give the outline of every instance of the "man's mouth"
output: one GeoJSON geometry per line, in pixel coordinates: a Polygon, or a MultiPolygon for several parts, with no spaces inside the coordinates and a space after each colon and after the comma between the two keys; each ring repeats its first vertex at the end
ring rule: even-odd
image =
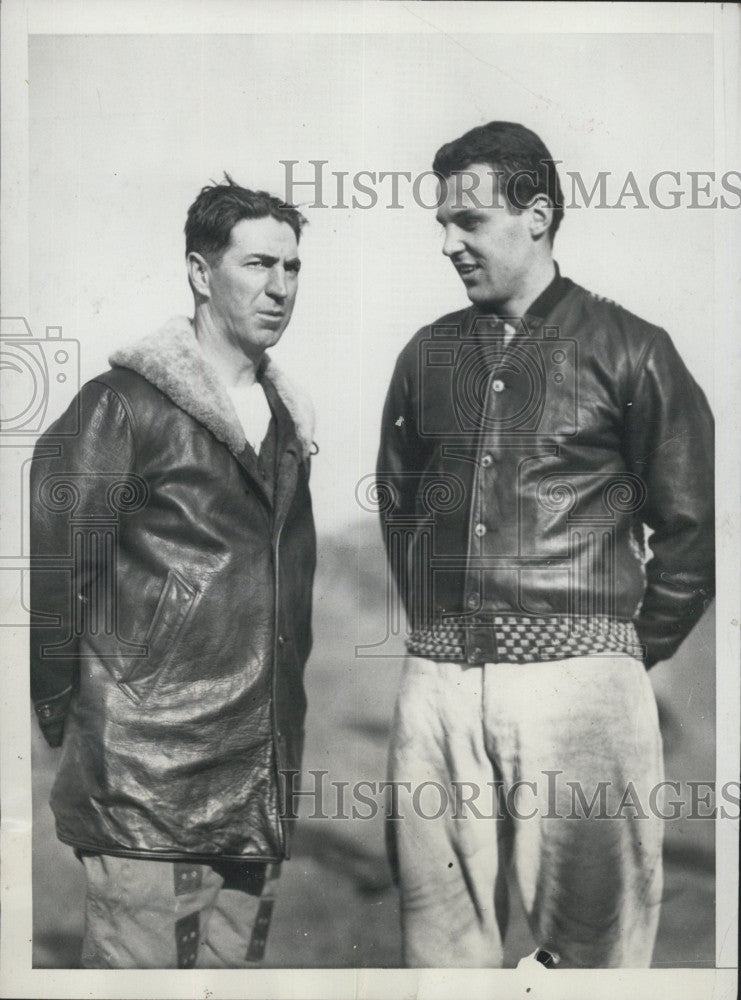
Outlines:
{"type": "Polygon", "coordinates": [[[466,263],[464,264],[456,264],[456,269],[462,278],[466,277],[474,273],[478,268],[478,264],[466,263]]]}

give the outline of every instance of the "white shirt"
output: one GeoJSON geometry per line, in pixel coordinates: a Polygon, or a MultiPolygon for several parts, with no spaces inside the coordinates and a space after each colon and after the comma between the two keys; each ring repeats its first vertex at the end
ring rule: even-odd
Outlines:
{"type": "Polygon", "coordinates": [[[258,454],[262,442],[267,432],[272,415],[262,385],[256,380],[253,384],[228,388],[228,392],[249,444],[258,454]]]}

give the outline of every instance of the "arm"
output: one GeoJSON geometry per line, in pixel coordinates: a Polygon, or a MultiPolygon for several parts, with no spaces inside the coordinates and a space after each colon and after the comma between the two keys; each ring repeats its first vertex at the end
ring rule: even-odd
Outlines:
{"type": "Polygon", "coordinates": [[[638,365],[626,419],[626,446],[629,468],[642,478],[648,493],[640,517],[654,531],[649,542],[653,555],[646,566],[647,588],[635,623],[640,640],[647,647],[647,667],[672,656],[707,607],[714,594],[714,449],[713,419],[706,398],[687,369],[666,332],[659,331],[638,365]]]}
{"type": "MultiPolygon", "coordinates": [[[[388,391],[382,417],[380,444],[377,462],[376,477],[381,525],[389,563],[402,599],[407,607],[407,552],[391,552],[389,527],[394,519],[413,518],[416,510],[416,498],[420,480],[428,461],[427,448],[418,433],[417,398],[413,376],[414,366],[408,363],[409,347],[399,356],[388,391]]],[[[402,532],[396,538],[410,538],[402,532]]]]}
{"type": "Polygon", "coordinates": [[[101,566],[92,552],[87,559],[74,550],[72,517],[84,525],[86,515],[93,517],[106,509],[106,490],[112,475],[130,471],[133,454],[131,430],[126,411],[116,394],[101,383],[91,382],[38,442],[31,467],[30,484],[31,598],[31,695],[42,732],[50,746],[61,746],[65,721],[79,673],[78,641],[81,606],[87,602],[101,566]]]}

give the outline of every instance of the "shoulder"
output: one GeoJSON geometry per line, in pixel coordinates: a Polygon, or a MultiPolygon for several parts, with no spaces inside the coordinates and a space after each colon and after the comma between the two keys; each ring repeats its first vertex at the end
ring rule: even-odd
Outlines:
{"type": "Polygon", "coordinates": [[[86,391],[97,396],[103,404],[107,403],[110,407],[119,407],[132,428],[143,428],[152,424],[157,425],[169,411],[180,412],[167,395],[145,377],[131,368],[115,367],[98,375],[85,387],[86,391]]]}
{"type": "Polygon", "coordinates": [[[51,424],[37,440],[34,452],[34,464],[36,476],[49,468],[59,468],[69,471],[119,471],[129,468],[135,452],[134,431],[131,409],[124,395],[106,382],[106,372],[84,383],[65,411],[51,424]]]}
{"type": "Polygon", "coordinates": [[[143,375],[129,368],[116,366],[96,376],[85,388],[94,393],[116,397],[126,409],[133,407],[138,408],[145,404],[158,408],[171,405],[167,396],[143,375]]]}
{"type": "Polygon", "coordinates": [[[51,438],[76,436],[85,431],[87,425],[93,423],[100,424],[125,416],[125,408],[114,389],[105,383],[105,373],[84,383],[62,414],[56,417],[39,438],[39,445],[51,438]]]}
{"type": "Polygon", "coordinates": [[[622,346],[631,352],[640,354],[647,350],[657,338],[669,340],[668,335],[661,327],[637,315],[613,300],[572,283],[571,289],[554,310],[553,319],[562,325],[566,334],[596,341],[607,340],[615,347],[622,346]]]}
{"type": "Polygon", "coordinates": [[[43,445],[52,439],[108,435],[114,437],[130,433],[150,415],[154,417],[161,416],[166,408],[172,406],[167,397],[140,375],[130,370],[115,368],[96,375],[82,386],[63,414],[53,421],[39,439],[39,445],[43,445]]]}
{"type": "Polygon", "coordinates": [[[419,328],[402,349],[398,357],[397,369],[408,369],[410,365],[416,366],[416,362],[423,345],[437,336],[444,338],[448,341],[463,334],[463,331],[469,328],[472,322],[474,313],[473,308],[469,307],[444,314],[433,321],[419,328]]]}

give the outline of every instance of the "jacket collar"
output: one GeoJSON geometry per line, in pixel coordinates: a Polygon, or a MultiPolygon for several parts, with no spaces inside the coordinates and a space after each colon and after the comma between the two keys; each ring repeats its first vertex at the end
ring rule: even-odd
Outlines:
{"type": "Polygon", "coordinates": [[[574,285],[570,279],[562,277],[558,263],[554,261],[555,269],[555,275],[549,284],[531,304],[526,311],[524,318],[527,324],[538,325],[544,322],[558,303],[574,285]]]}
{"type": "MultiPolygon", "coordinates": [[[[204,356],[196,339],[192,322],[186,317],[176,317],[164,325],[159,331],[115,352],[109,359],[111,366],[128,368],[138,373],[171,399],[177,405],[204,426],[236,456],[241,455],[247,445],[244,432],[225,387],[214,368],[204,356]]],[[[308,396],[293,383],[267,355],[258,370],[258,378],[272,386],[291,417],[304,459],[310,454],[314,430],[313,408],[308,396]]]]}

